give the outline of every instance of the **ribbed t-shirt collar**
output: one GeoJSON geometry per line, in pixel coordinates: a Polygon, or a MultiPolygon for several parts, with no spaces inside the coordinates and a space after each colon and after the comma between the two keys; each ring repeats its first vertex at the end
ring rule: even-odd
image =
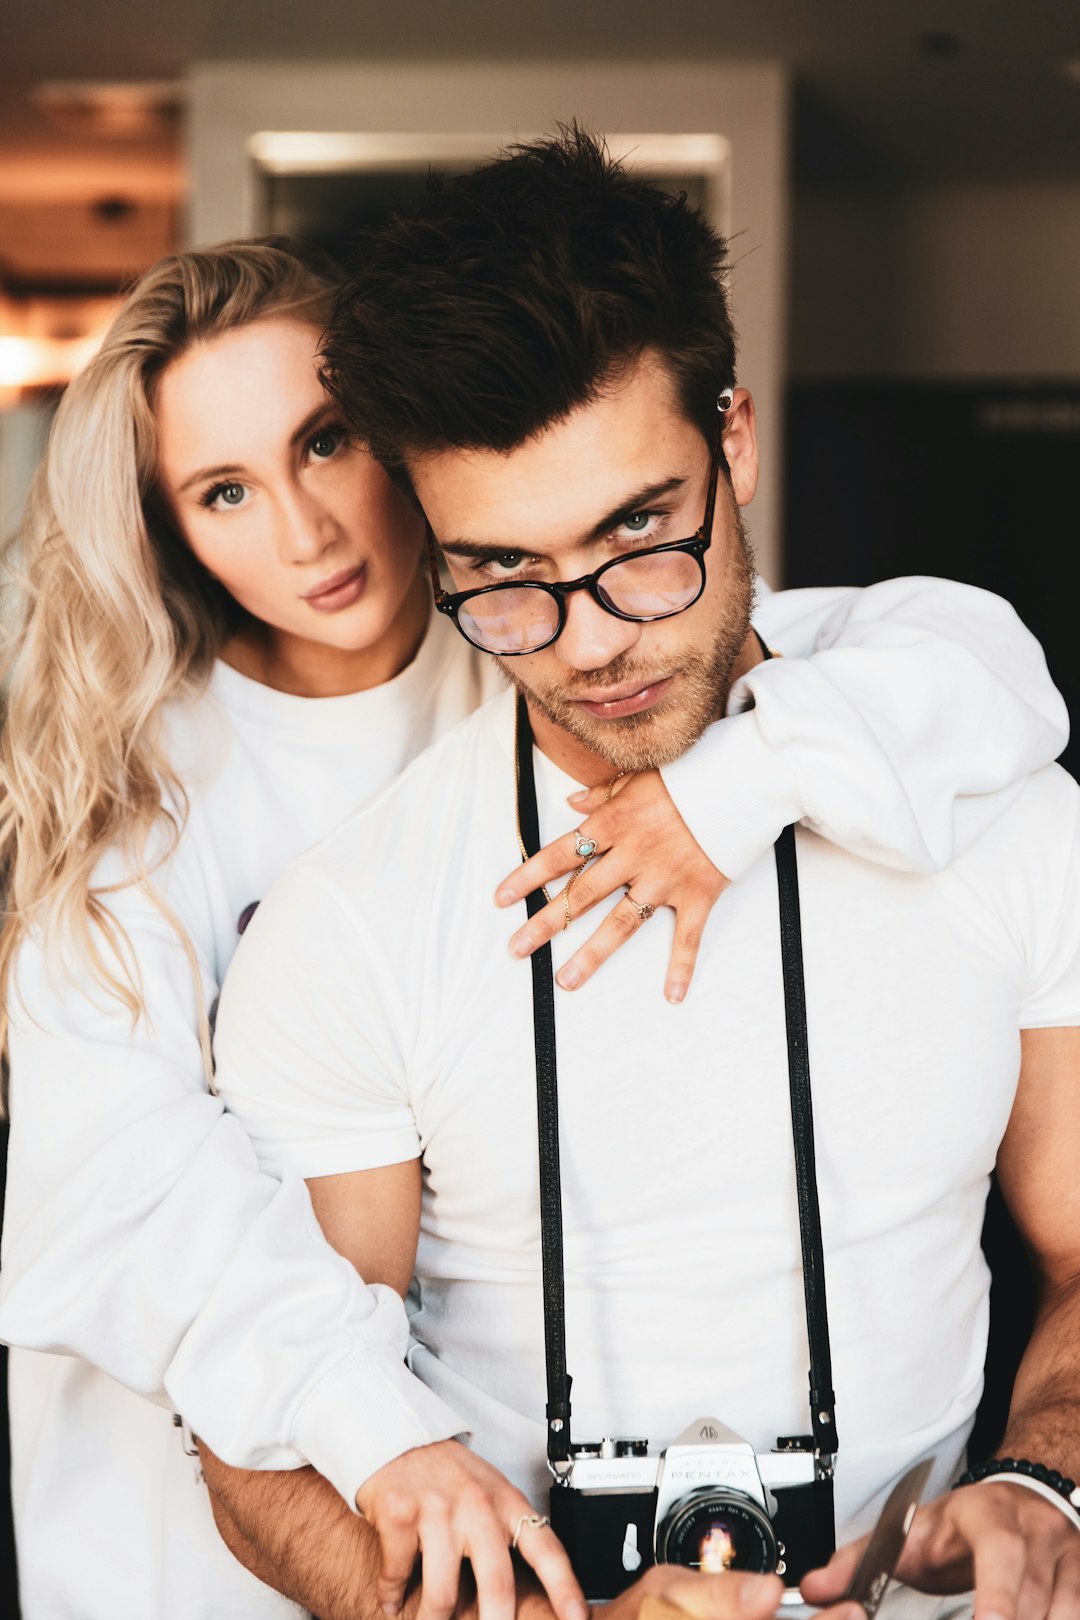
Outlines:
{"type": "Polygon", "coordinates": [[[328,697],[312,698],[281,692],[243,675],[219,659],[210,678],[210,690],[234,720],[280,736],[315,738],[328,745],[356,746],[357,736],[399,722],[403,712],[414,712],[423,696],[440,677],[453,651],[454,630],[441,615],[432,612],[415,657],[397,676],[377,686],[359,692],[328,697]]]}

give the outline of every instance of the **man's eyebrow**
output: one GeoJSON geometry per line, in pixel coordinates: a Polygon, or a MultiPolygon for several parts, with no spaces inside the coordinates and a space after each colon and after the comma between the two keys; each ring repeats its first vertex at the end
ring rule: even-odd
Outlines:
{"type": "Polygon", "coordinates": [[[587,542],[595,542],[605,537],[610,531],[628,518],[659,499],[682,488],[687,481],[685,477],[673,476],[667,480],[642,487],[601,519],[584,537],[587,542]]]}
{"type": "Polygon", "coordinates": [[[290,448],[295,448],[314,428],[322,419],[331,415],[335,409],[334,403],[329,399],[325,399],[313,408],[307,415],[290,436],[289,442],[290,448]]]}
{"type": "MultiPolygon", "coordinates": [[[[242,464],[232,463],[199,469],[177,486],[177,493],[184,493],[194,485],[212,480],[241,475],[246,470],[242,464]]],[[[330,416],[334,410],[333,402],[325,399],[309,412],[289,436],[289,447],[294,448],[307,437],[321,420],[330,416]]]]}
{"type": "MultiPolygon", "coordinates": [[[[617,526],[652,503],[682,488],[688,480],[681,476],[674,476],[666,480],[642,487],[599,520],[582,538],[579,543],[590,544],[603,539],[617,526]]],[[[451,540],[444,540],[436,536],[441,549],[450,555],[482,561],[489,560],[516,548],[510,539],[501,543],[485,543],[462,537],[451,540]]]]}
{"type": "Polygon", "coordinates": [[[489,561],[515,549],[510,542],[499,544],[487,544],[462,538],[454,541],[444,541],[435,536],[441,551],[449,555],[477,561],[489,561]]]}

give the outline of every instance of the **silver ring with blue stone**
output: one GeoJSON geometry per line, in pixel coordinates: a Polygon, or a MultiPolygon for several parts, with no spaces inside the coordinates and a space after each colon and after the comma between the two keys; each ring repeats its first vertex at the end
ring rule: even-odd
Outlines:
{"type": "Polygon", "coordinates": [[[588,860],[597,853],[598,845],[596,840],[583,835],[579,830],[575,836],[574,852],[579,859],[588,860]]]}

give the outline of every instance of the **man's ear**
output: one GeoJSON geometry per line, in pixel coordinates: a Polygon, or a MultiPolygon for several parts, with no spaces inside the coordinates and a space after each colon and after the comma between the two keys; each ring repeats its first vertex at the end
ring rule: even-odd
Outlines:
{"type": "Polygon", "coordinates": [[[725,414],[725,424],[722,443],[730,474],[730,480],[738,507],[744,507],[752,500],[756,487],[758,472],[756,429],[756,414],[753,399],[747,389],[739,387],[734,390],[732,405],[725,414]]]}

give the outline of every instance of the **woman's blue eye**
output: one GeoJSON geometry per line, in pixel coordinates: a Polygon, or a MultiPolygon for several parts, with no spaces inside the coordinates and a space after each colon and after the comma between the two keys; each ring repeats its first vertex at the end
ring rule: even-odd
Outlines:
{"type": "Polygon", "coordinates": [[[200,498],[200,504],[209,509],[215,509],[222,505],[235,508],[242,504],[247,494],[247,487],[237,481],[218,484],[210,488],[200,498]]]}

